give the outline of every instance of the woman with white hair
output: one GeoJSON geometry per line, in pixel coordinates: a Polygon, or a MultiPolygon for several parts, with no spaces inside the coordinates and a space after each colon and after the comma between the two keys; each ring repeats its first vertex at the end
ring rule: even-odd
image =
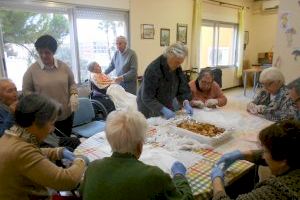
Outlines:
{"type": "Polygon", "coordinates": [[[137,96],[137,102],[139,111],[143,113],[147,118],[152,117],[163,115],[167,119],[174,117],[175,115],[173,104],[173,100],[176,98],[180,104],[184,107],[188,114],[192,114],[193,112],[189,102],[192,97],[190,89],[186,79],[182,71],[181,66],[188,53],[187,47],[182,44],[178,42],[171,45],[166,49],[164,54],[155,59],[147,68],[144,74],[143,80],[137,96]]]}
{"type": "Polygon", "coordinates": [[[280,70],[274,67],[265,69],[261,74],[259,81],[263,85],[263,89],[259,92],[255,99],[247,105],[247,111],[251,113],[256,115],[260,115],[269,120],[274,121],[280,121],[286,119],[293,119],[296,114],[296,109],[292,101],[289,96],[288,90],[284,83],[285,82],[284,77],[280,70]]]}
{"type": "Polygon", "coordinates": [[[159,199],[193,199],[192,193],[186,178],[185,179],[186,169],[180,162],[175,162],[171,169],[173,175],[173,179],[167,174],[157,167],[153,166],[147,165],[138,160],[142,152],[145,135],[147,128],[147,123],[145,118],[140,112],[136,111],[129,112],[127,111],[114,111],[108,115],[105,132],[107,139],[113,152],[112,156],[104,158],[100,160],[93,161],[89,166],[85,174],[85,178],[81,188],[83,199],[100,199],[128,200],[159,199]]]}

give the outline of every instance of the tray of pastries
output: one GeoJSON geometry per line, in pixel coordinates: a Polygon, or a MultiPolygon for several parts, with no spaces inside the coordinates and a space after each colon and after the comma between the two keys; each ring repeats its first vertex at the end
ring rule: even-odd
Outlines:
{"type": "Polygon", "coordinates": [[[173,126],[171,127],[173,131],[177,134],[184,136],[191,137],[197,140],[202,143],[211,144],[209,145],[214,145],[223,141],[227,139],[231,136],[232,132],[232,129],[226,129],[210,123],[199,122],[195,120],[191,119],[187,119],[189,120],[183,120],[178,122],[173,126]]]}

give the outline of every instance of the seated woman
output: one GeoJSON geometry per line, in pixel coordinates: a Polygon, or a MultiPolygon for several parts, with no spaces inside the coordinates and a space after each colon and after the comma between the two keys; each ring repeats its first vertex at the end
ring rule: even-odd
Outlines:
{"type": "Polygon", "coordinates": [[[295,104],[297,109],[296,114],[296,119],[300,121],[300,78],[299,78],[295,79],[295,80],[288,84],[289,94],[290,98],[292,99],[295,104]]]}
{"type": "Polygon", "coordinates": [[[91,74],[90,79],[92,85],[93,83],[96,88],[94,88],[92,86],[92,89],[105,94],[106,93],[106,89],[113,83],[114,83],[114,79],[113,81],[110,77],[103,73],[102,72],[101,66],[96,62],[92,62],[88,64],[88,70],[91,74]]]}
{"type": "Polygon", "coordinates": [[[259,92],[255,99],[247,105],[247,111],[255,115],[260,115],[269,120],[274,121],[280,121],[286,119],[293,119],[296,115],[296,108],[289,96],[288,88],[284,84],[285,80],[283,75],[280,70],[274,67],[270,67],[262,71],[260,75],[259,82],[263,85],[263,89],[259,92]]]}
{"type": "Polygon", "coordinates": [[[259,140],[262,146],[262,150],[244,152],[236,151],[229,153],[223,155],[212,170],[211,177],[213,184],[214,195],[213,200],[223,200],[230,199],[226,194],[224,187],[224,171],[233,163],[238,160],[245,160],[259,164],[266,164],[269,166],[271,173],[275,176],[257,184],[253,190],[246,194],[239,195],[236,199],[244,200],[267,199],[279,199],[284,200],[299,199],[300,195],[300,161],[298,156],[300,149],[300,123],[296,121],[286,120],[275,124],[274,124],[260,131],[259,136],[259,140]],[[224,165],[223,169],[220,165],[224,165]]]}
{"type": "Polygon", "coordinates": [[[64,148],[39,148],[39,143],[45,139],[49,133],[53,131],[55,121],[59,112],[58,105],[48,98],[33,94],[23,97],[17,105],[15,113],[15,121],[16,125],[12,126],[9,130],[6,130],[4,135],[0,139],[0,199],[22,199],[26,200],[33,199],[48,199],[49,194],[47,188],[51,188],[55,190],[70,190],[76,188],[82,178],[86,165],[85,159],[79,157],[75,157],[73,153],[64,148]],[[51,161],[59,160],[64,158],[73,161],[71,166],[65,169],[57,166],[51,161]]]}
{"type": "Polygon", "coordinates": [[[190,81],[189,84],[192,94],[192,98],[191,105],[195,107],[202,108],[205,106],[211,108],[216,108],[216,106],[222,107],[222,106],[226,105],[227,101],[227,100],[218,84],[214,81],[214,77],[213,72],[208,68],[204,68],[206,69],[202,69],[197,79],[195,80],[190,81]]]}
{"type": "Polygon", "coordinates": [[[171,169],[173,175],[173,179],[167,174],[157,167],[153,166],[147,165],[138,160],[142,152],[147,128],[147,122],[143,114],[137,111],[114,111],[107,117],[106,130],[106,136],[113,152],[112,156],[93,161],[89,166],[85,174],[85,178],[81,187],[81,191],[83,195],[83,199],[118,199],[126,200],[155,199],[194,199],[189,185],[185,177],[186,169],[180,162],[175,162],[171,169]]]}

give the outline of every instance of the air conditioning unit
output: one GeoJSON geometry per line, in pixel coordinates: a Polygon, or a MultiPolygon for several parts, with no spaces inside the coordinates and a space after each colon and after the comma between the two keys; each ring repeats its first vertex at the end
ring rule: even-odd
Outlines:
{"type": "Polygon", "coordinates": [[[278,11],[280,1],[278,0],[266,0],[268,1],[263,1],[262,4],[262,11],[265,12],[277,12],[277,9],[278,11]]]}

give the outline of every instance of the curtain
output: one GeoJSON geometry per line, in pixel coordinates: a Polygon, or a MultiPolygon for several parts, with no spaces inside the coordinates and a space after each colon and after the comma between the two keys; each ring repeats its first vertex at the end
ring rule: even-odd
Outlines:
{"type": "Polygon", "coordinates": [[[243,66],[243,62],[244,44],[244,33],[245,29],[244,27],[245,9],[243,8],[238,10],[238,19],[239,23],[238,36],[239,37],[238,42],[238,55],[237,65],[238,67],[237,72],[237,76],[239,79],[242,75],[243,66]]]}
{"type": "Polygon", "coordinates": [[[195,67],[199,68],[200,66],[200,34],[201,30],[202,14],[202,0],[194,0],[193,12],[192,31],[191,51],[191,67],[189,68],[195,68],[195,67]]]}

